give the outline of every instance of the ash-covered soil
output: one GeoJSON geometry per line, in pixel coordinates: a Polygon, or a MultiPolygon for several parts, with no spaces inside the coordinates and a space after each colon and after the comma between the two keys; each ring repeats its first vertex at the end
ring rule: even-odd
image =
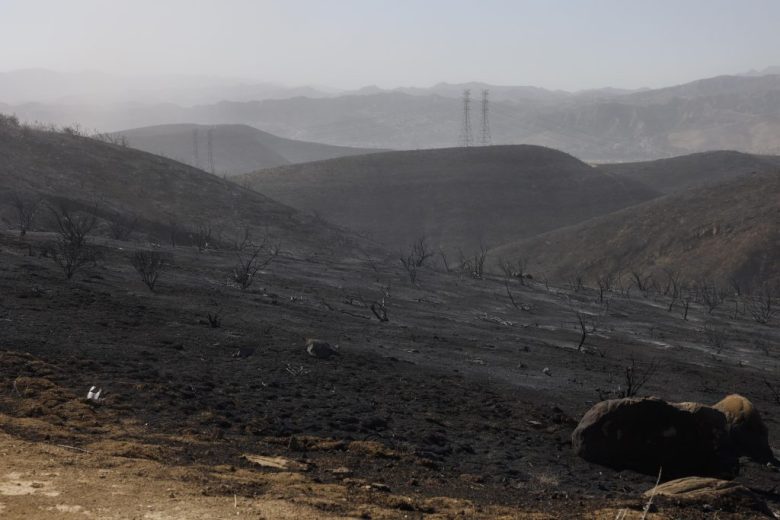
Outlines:
{"type": "MultiPolygon", "coordinates": [[[[47,234],[31,234],[24,243],[6,232],[0,243],[0,403],[2,443],[21,465],[24,450],[56,464],[67,452],[75,471],[87,470],[96,457],[154,464],[160,480],[184,481],[192,496],[217,497],[229,512],[235,503],[306,500],[308,517],[436,518],[615,517],[621,509],[639,516],[656,476],[614,471],[582,461],[571,452],[570,435],[579,418],[593,403],[619,393],[626,365],[660,367],[640,393],[677,401],[715,402],[731,392],[746,395],[761,411],[774,446],[780,445],[780,405],[771,387],[777,388],[780,362],[777,321],[761,326],[726,302],[712,313],[693,303],[686,321],[661,294],[608,294],[609,305],[600,304],[596,291],[549,286],[539,281],[512,282],[513,306],[501,278],[472,279],[461,274],[422,270],[415,286],[394,262],[372,257],[343,262],[309,259],[283,251],[245,292],[229,281],[236,253],[163,247],[174,258],[153,294],[142,284],[126,257],[137,245],[96,239],[104,259],[67,282],[51,260],[36,254],[47,234]],[[308,356],[303,343],[312,336],[339,345],[339,355],[325,361],[308,356]],[[243,455],[280,456],[296,463],[291,470],[257,466],[243,455]],[[597,324],[580,352],[578,310],[597,324]],[[369,308],[389,286],[386,323],[378,321],[369,308]],[[106,399],[97,405],[83,400],[91,384],[104,388],[106,399]],[[280,478],[299,479],[294,487],[277,484],[280,478]],[[212,327],[207,315],[219,314],[220,327],[212,327]],[[57,447],[55,455],[40,446],[57,447]]],[[[775,469],[744,461],[739,480],[779,510],[780,476],[775,469]]],[[[709,518],[713,507],[660,503],[654,518],[709,518]]],[[[21,512],[46,496],[35,492],[12,504],[0,485],[0,503],[21,512]]],[[[719,518],[750,518],[757,514],[736,504],[719,513],[719,518]]]]}

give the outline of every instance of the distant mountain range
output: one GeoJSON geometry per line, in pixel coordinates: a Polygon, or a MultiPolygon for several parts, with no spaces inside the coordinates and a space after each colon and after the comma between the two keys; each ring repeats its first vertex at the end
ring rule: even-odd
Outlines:
{"type": "MultiPolygon", "coordinates": [[[[479,96],[483,88],[491,90],[490,123],[493,144],[533,144],[560,149],[590,162],[647,160],[718,149],[729,149],[758,154],[780,154],[780,76],[771,68],[764,72],[711,78],[662,89],[631,91],[603,89],[573,93],[521,86],[496,86],[477,83],[385,90],[373,86],[350,93],[277,88],[268,90],[262,85],[213,85],[188,89],[217,91],[220,96],[188,96],[171,80],[173,86],[156,91],[158,97],[126,97],[120,102],[105,102],[82,95],[55,102],[38,93],[41,102],[19,103],[19,94],[9,95],[9,81],[0,77],[0,112],[17,114],[22,120],[67,125],[79,122],[83,128],[112,131],[145,126],[182,123],[213,124],[246,124],[286,138],[359,148],[412,149],[457,146],[463,113],[460,97],[464,88],[471,88],[475,99],[472,116],[476,143],[481,139],[479,96]]],[[[70,92],[67,81],[59,92],[70,92]]],[[[35,89],[27,89],[28,98],[34,97],[35,89]]]]}
{"type": "Polygon", "coordinates": [[[0,102],[15,104],[35,103],[103,105],[109,104],[139,103],[144,104],[173,103],[185,106],[218,102],[224,100],[245,101],[289,98],[298,96],[323,97],[339,93],[334,89],[327,89],[308,86],[290,87],[270,82],[261,82],[243,79],[222,78],[203,75],[168,75],[132,77],[116,75],[98,71],[58,72],[45,69],[23,69],[7,72],[0,72],[0,102]]]}
{"type": "Polygon", "coordinates": [[[752,70],[742,74],[746,76],[754,76],[775,75],[780,74],[780,66],[773,66],[760,70],[752,70]]]}
{"type": "MultiPolygon", "coordinates": [[[[297,97],[321,98],[348,95],[365,95],[393,92],[424,96],[431,95],[460,98],[465,87],[476,91],[489,88],[495,101],[545,100],[552,101],[578,96],[617,95],[636,91],[609,88],[571,92],[560,90],[551,90],[533,86],[500,86],[477,82],[461,84],[440,83],[430,87],[400,87],[389,89],[372,86],[351,90],[312,86],[288,86],[272,82],[198,75],[123,76],[97,71],[63,72],[35,68],[0,72],[0,102],[11,104],[38,103],[172,103],[184,106],[216,103],[222,101],[260,101],[270,99],[287,99],[297,97]]],[[[761,75],[754,71],[750,75],[761,75]]]]}
{"type": "Polygon", "coordinates": [[[173,124],[124,130],[115,134],[117,138],[124,138],[128,146],[173,159],[209,171],[219,175],[235,175],[278,166],[377,152],[382,150],[342,147],[282,138],[246,125],[213,125],[173,124]]]}

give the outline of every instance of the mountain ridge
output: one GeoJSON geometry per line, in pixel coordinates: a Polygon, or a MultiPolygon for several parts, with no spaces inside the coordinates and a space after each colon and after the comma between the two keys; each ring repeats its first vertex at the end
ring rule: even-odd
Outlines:
{"type": "MultiPolygon", "coordinates": [[[[554,94],[550,99],[527,98],[502,101],[494,91],[489,112],[493,144],[532,144],[565,150],[590,162],[631,161],[647,160],[717,149],[729,149],[758,154],[780,155],[780,75],[758,76],[720,76],[666,88],[629,93],[604,91],[576,96],[554,94]]],[[[22,120],[67,125],[80,122],[82,127],[116,131],[126,128],[175,123],[218,124],[247,124],[285,138],[360,148],[409,149],[449,147],[458,144],[462,123],[463,107],[456,88],[449,87],[450,97],[438,94],[414,95],[399,91],[345,94],[322,97],[297,97],[259,101],[226,101],[188,106],[172,104],[56,105],[39,103],[22,105],[0,104],[0,111],[17,114],[22,120]]]]}

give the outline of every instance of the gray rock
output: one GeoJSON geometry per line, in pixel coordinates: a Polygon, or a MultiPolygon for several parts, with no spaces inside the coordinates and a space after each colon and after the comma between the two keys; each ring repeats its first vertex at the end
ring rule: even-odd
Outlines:
{"type": "Polygon", "coordinates": [[[320,359],[328,359],[339,354],[337,346],[332,346],[328,343],[324,341],[310,338],[306,342],[306,349],[308,354],[313,357],[320,359]]]}

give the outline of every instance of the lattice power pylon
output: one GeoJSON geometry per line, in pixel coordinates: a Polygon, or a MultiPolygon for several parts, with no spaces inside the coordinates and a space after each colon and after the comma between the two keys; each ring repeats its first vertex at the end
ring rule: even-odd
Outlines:
{"type": "Polygon", "coordinates": [[[471,96],[471,91],[467,88],[463,93],[463,118],[460,139],[460,146],[465,147],[469,147],[473,145],[473,138],[472,134],[470,110],[471,96]]]}
{"type": "Polygon", "coordinates": [[[213,128],[209,128],[207,132],[207,139],[208,159],[210,171],[211,175],[215,175],[215,167],[213,149],[213,128]]]}
{"type": "Polygon", "coordinates": [[[492,144],[492,140],[489,119],[489,89],[482,89],[482,121],[481,144],[483,146],[488,146],[492,144]]]}
{"type": "Polygon", "coordinates": [[[193,146],[193,150],[192,165],[197,168],[200,168],[199,145],[199,135],[198,128],[194,128],[192,132],[193,146]]]}

